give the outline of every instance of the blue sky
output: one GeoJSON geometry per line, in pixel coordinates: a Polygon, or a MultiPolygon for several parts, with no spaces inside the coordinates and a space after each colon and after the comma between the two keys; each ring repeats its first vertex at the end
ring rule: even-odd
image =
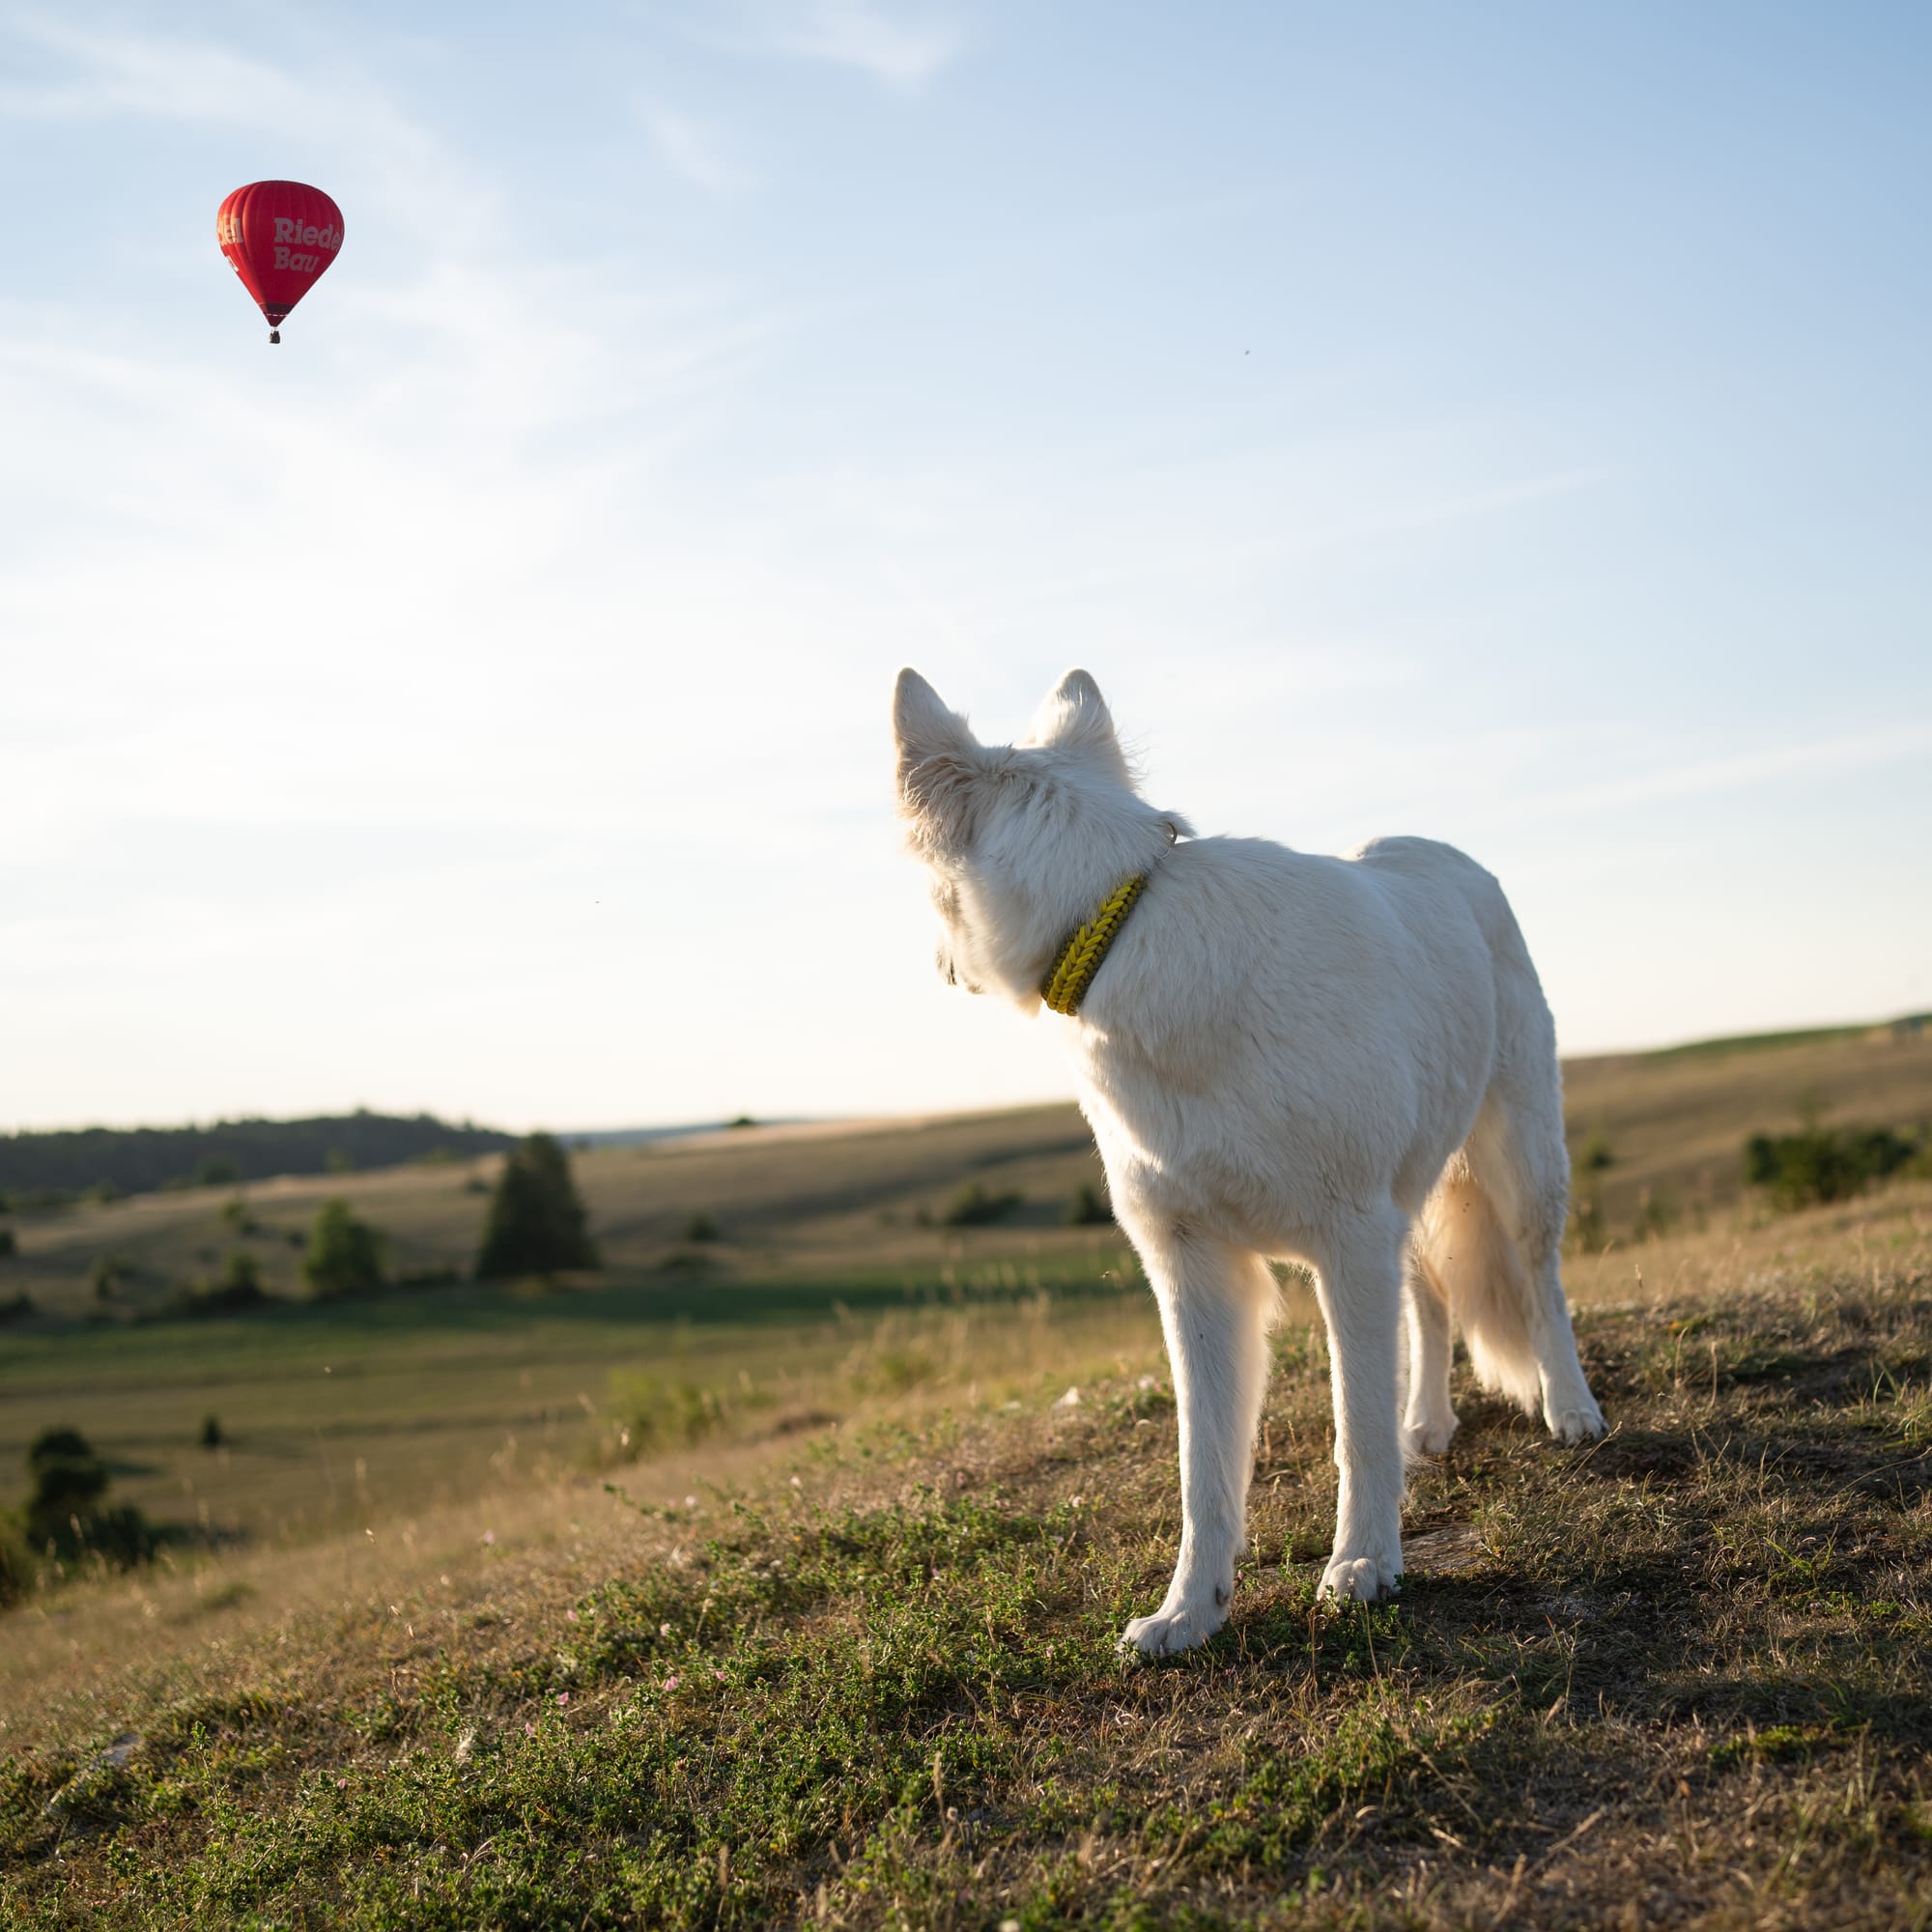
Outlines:
{"type": "Polygon", "coordinates": [[[1930,14],[1913,6],[1315,8],[703,0],[681,6],[14,8],[0,8],[0,1128],[377,1105],[569,1126],[759,1114],[936,1110],[1067,1092],[1054,1030],[937,984],[923,895],[890,821],[885,697],[906,661],[1003,738],[1070,663],[1098,676],[1160,799],[1199,824],[1328,851],[1393,830],[1462,842],[1511,890],[1571,1052],[1932,1007],[1932,506],[1930,14]],[[214,208],[234,185],[279,175],[324,186],[345,211],[346,246],[273,348],[213,242],[214,208]]]}

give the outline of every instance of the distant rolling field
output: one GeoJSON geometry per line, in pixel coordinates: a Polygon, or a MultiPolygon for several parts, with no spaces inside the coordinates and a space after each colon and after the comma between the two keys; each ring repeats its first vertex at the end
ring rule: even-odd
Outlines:
{"type": "MultiPolygon", "coordinates": [[[[903,1269],[923,1277],[993,1253],[1015,1260],[1088,1258],[1115,1242],[1063,1223],[1075,1189],[1102,1181],[1089,1131],[1071,1104],[923,1120],[752,1128],[579,1152],[574,1163],[611,1280],[645,1280],[694,1260],[717,1281],[903,1269]],[[997,1227],[956,1230],[921,1224],[975,1181],[989,1193],[1022,1197],[997,1227]],[[685,1238],[694,1215],[710,1221],[721,1238],[699,1244],[685,1238]]],[[[1915,1128],[1932,1118],[1932,1030],[1872,1029],[1784,1043],[1743,1042],[1571,1061],[1566,1066],[1566,1114],[1573,1149],[1594,1139],[1611,1159],[1593,1182],[1610,1234],[1631,1230],[1645,1193],[1684,1216],[1728,1207],[1742,1196],[1741,1145],[1751,1131],[1789,1131],[1808,1106],[1825,1120],[1915,1128]]],[[[343,1197],[387,1236],[395,1270],[446,1265],[465,1272],[475,1255],[496,1156],[477,1160],[152,1195],[14,1217],[19,1254],[0,1265],[0,1299],[24,1291],[46,1317],[122,1321],[156,1305],[182,1282],[212,1275],[234,1248],[252,1255],[272,1293],[299,1295],[300,1242],[321,1202],[343,1197]],[[103,1302],[89,1288],[89,1269],[104,1255],[128,1264],[127,1282],[103,1302]],[[254,1229],[237,1235],[223,1211],[239,1200],[254,1229]]]]}
{"type": "MultiPolygon", "coordinates": [[[[575,1165],[607,1265],[546,1293],[530,1285],[429,1287],[335,1307],[300,1301],[299,1242],[322,1201],[344,1196],[387,1236],[395,1268],[467,1267],[477,1246],[495,1159],[146,1196],[14,1217],[20,1252],[0,1264],[0,1301],[24,1292],[40,1313],[0,1330],[0,1505],[11,1499],[27,1441],[52,1424],[79,1426],[116,1464],[116,1494],[170,1520],[294,1540],[477,1493],[478,1487],[599,1465],[620,1457],[619,1432],[654,1402],[718,1408],[711,1448],[774,1439],[936,1379],[970,1355],[996,1376],[1024,1377],[1034,1344],[1140,1355],[1157,1350],[1157,1323],[1122,1237],[1113,1228],[1065,1225],[1075,1190],[1101,1180],[1089,1133],[1070,1105],[917,1121],[743,1129],[579,1153],[575,1165]],[[288,1304],[237,1319],[140,1321],[180,1283],[212,1274],[239,1247],[288,1304]],[[968,1184],[1019,1202],[996,1226],[940,1226],[947,1205],[968,1184]],[[110,1299],[98,1299],[88,1276],[103,1255],[125,1264],[110,1299]],[[208,1452],[194,1438],[211,1412],[231,1441],[208,1452]],[[719,1239],[688,1238],[694,1215],[712,1223],[719,1239]]],[[[1932,1113],[1932,1036],[1876,1030],[1847,1037],[1576,1061],[1566,1070],[1572,1145],[1594,1138],[1611,1158],[1595,1180],[1617,1254],[1573,1262],[1573,1285],[1605,1295],[1632,1278],[1632,1223],[1645,1198],[1684,1228],[1760,1214],[1741,1199],[1739,1149],[1748,1131],[1786,1129],[1807,1105],[1826,1118],[1910,1127],[1932,1113]]]]}

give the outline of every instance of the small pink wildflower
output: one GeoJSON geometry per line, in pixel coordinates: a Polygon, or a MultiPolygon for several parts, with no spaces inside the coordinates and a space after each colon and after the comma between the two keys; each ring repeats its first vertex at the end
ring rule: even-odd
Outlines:
{"type": "Polygon", "coordinates": [[[670,1622],[667,1621],[661,1624],[660,1629],[660,1636],[667,1638],[670,1635],[671,1630],[670,1622]]]}
{"type": "Polygon", "coordinates": [[[679,1688],[680,1680],[678,1676],[673,1674],[665,1680],[663,1688],[668,1691],[674,1691],[679,1688]]]}
{"type": "Polygon", "coordinates": [[[578,1621],[578,1615],[574,1608],[566,1611],[567,1620],[573,1622],[578,1621]]]}
{"type": "Polygon", "coordinates": [[[485,1530],[482,1540],[486,1546],[494,1546],[496,1539],[494,1529],[485,1530]]]}
{"type": "Polygon", "coordinates": [[[693,1508],[696,1507],[697,1499],[695,1494],[687,1494],[684,1499],[685,1506],[688,1508],[693,1508]]]}
{"type": "Polygon", "coordinates": [[[726,1681],[725,1674],[722,1668],[714,1667],[714,1676],[717,1682],[723,1683],[726,1681]]]}
{"type": "Polygon", "coordinates": [[[556,1693],[556,1701],[559,1706],[568,1705],[570,1694],[567,1690],[556,1693]]]}
{"type": "Polygon", "coordinates": [[[349,1781],[346,1776],[341,1776],[336,1779],[337,1789],[347,1789],[349,1781]]]}
{"type": "Polygon", "coordinates": [[[534,1736],[536,1728],[533,1722],[526,1720],[524,1728],[526,1735],[534,1736]]]}

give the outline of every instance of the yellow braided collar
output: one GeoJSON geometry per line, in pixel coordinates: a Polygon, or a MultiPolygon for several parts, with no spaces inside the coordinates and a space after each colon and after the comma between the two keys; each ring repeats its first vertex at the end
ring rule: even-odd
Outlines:
{"type": "Polygon", "coordinates": [[[1147,874],[1131,877],[1111,894],[1092,920],[1076,930],[1060,952],[1041,990],[1041,998],[1052,1010],[1069,1016],[1077,1010],[1120,929],[1148,882],[1147,874]]]}

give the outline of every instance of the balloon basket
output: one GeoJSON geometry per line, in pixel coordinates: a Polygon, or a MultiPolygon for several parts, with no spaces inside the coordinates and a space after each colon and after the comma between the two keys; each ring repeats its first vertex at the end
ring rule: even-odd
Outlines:
{"type": "Polygon", "coordinates": [[[269,338],[270,344],[278,344],[280,340],[279,330],[275,328],[271,328],[269,338]]]}

